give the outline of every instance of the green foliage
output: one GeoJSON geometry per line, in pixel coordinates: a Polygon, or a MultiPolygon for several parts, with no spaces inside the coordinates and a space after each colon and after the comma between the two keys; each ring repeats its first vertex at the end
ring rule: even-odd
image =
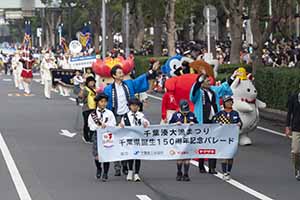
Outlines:
{"type": "Polygon", "coordinates": [[[299,90],[300,76],[300,71],[298,68],[294,69],[284,68],[263,68],[259,68],[255,77],[255,85],[258,92],[258,98],[267,103],[267,107],[272,108],[283,110],[287,110],[286,109],[287,100],[289,95],[299,90]]]}
{"type": "Polygon", "coordinates": [[[161,61],[159,62],[163,65],[166,61],[169,58],[167,57],[158,57],[142,56],[135,56],[135,66],[137,75],[139,75],[146,72],[148,70],[149,64],[149,59],[152,58],[157,59],[155,60],[161,61]]]}

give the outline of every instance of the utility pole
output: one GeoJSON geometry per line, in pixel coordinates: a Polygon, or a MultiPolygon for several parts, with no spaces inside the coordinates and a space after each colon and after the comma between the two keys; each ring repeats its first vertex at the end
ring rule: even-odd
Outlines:
{"type": "Polygon", "coordinates": [[[126,35],[126,42],[125,55],[126,59],[128,57],[130,53],[129,44],[129,2],[126,2],[126,12],[125,23],[126,29],[125,27],[126,35]]]}

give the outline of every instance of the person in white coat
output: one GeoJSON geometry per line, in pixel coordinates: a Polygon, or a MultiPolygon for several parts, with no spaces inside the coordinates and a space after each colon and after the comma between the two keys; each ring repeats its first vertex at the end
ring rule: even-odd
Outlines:
{"type": "Polygon", "coordinates": [[[14,57],[12,59],[12,65],[14,81],[15,86],[17,89],[24,90],[24,89],[21,79],[21,74],[23,67],[22,63],[18,60],[20,60],[20,56],[19,53],[16,53],[14,57]]]}
{"type": "Polygon", "coordinates": [[[52,79],[51,69],[52,69],[56,68],[55,64],[51,61],[50,56],[49,57],[46,53],[45,55],[45,61],[41,67],[43,69],[44,87],[44,94],[47,99],[50,99],[51,97],[52,79]]]}

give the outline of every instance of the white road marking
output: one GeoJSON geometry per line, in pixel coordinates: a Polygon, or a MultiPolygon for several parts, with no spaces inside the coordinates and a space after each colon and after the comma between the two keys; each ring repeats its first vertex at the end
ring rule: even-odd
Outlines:
{"type": "MultiPolygon", "coordinates": [[[[273,130],[258,126],[257,129],[258,129],[268,132],[281,136],[285,137],[287,136],[283,133],[278,132],[273,130]]],[[[291,136],[288,137],[291,138],[291,136]]]]}
{"type": "Polygon", "coordinates": [[[76,135],[76,133],[72,133],[69,131],[64,129],[63,128],[59,134],[63,136],[66,136],[72,138],[76,135]]]}
{"type": "MultiPolygon", "coordinates": [[[[225,181],[228,183],[241,190],[242,190],[255,197],[262,200],[273,200],[273,199],[267,196],[252,189],[245,185],[244,185],[233,179],[228,180],[230,181],[225,181]]],[[[218,172],[218,173],[213,176],[215,176],[220,179],[223,180],[222,176],[224,175],[222,174],[218,172]]],[[[199,164],[197,161],[191,160],[190,163],[198,167],[198,163],[199,164]]],[[[206,166],[204,166],[206,169],[208,172],[208,167],[206,166]]]]}
{"type": "Polygon", "coordinates": [[[27,189],[19,172],[14,161],[1,133],[0,134],[0,148],[1,150],[5,161],[15,186],[20,199],[21,200],[31,200],[31,197],[27,189]]]}
{"type": "Polygon", "coordinates": [[[141,200],[151,200],[151,198],[150,198],[146,195],[136,195],[137,198],[141,200]]]}
{"type": "Polygon", "coordinates": [[[40,83],[41,81],[41,79],[33,79],[35,82],[40,83]]]}
{"type": "Polygon", "coordinates": [[[68,99],[74,102],[76,102],[76,99],[71,97],[68,99]]]}
{"type": "Polygon", "coordinates": [[[3,81],[8,82],[12,81],[12,79],[3,79],[3,81]]]}
{"type": "Polygon", "coordinates": [[[162,99],[161,97],[156,97],[158,96],[151,95],[147,93],[148,96],[155,99],[159,100],[163,100],[162,99]]]}

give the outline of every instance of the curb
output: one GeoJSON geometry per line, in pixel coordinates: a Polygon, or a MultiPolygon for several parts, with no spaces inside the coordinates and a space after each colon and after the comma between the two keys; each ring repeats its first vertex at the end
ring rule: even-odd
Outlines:
{"type": "Polygon", "coordinates": [[[285,111],[278,110],[269,108],[266,108],[258,110],[260,111],[259,113],[262,119],[270,120],[274,121],[278,121],[279,122],[284,123],[286,122],[286,118],[287,112],[285,111]]]}

